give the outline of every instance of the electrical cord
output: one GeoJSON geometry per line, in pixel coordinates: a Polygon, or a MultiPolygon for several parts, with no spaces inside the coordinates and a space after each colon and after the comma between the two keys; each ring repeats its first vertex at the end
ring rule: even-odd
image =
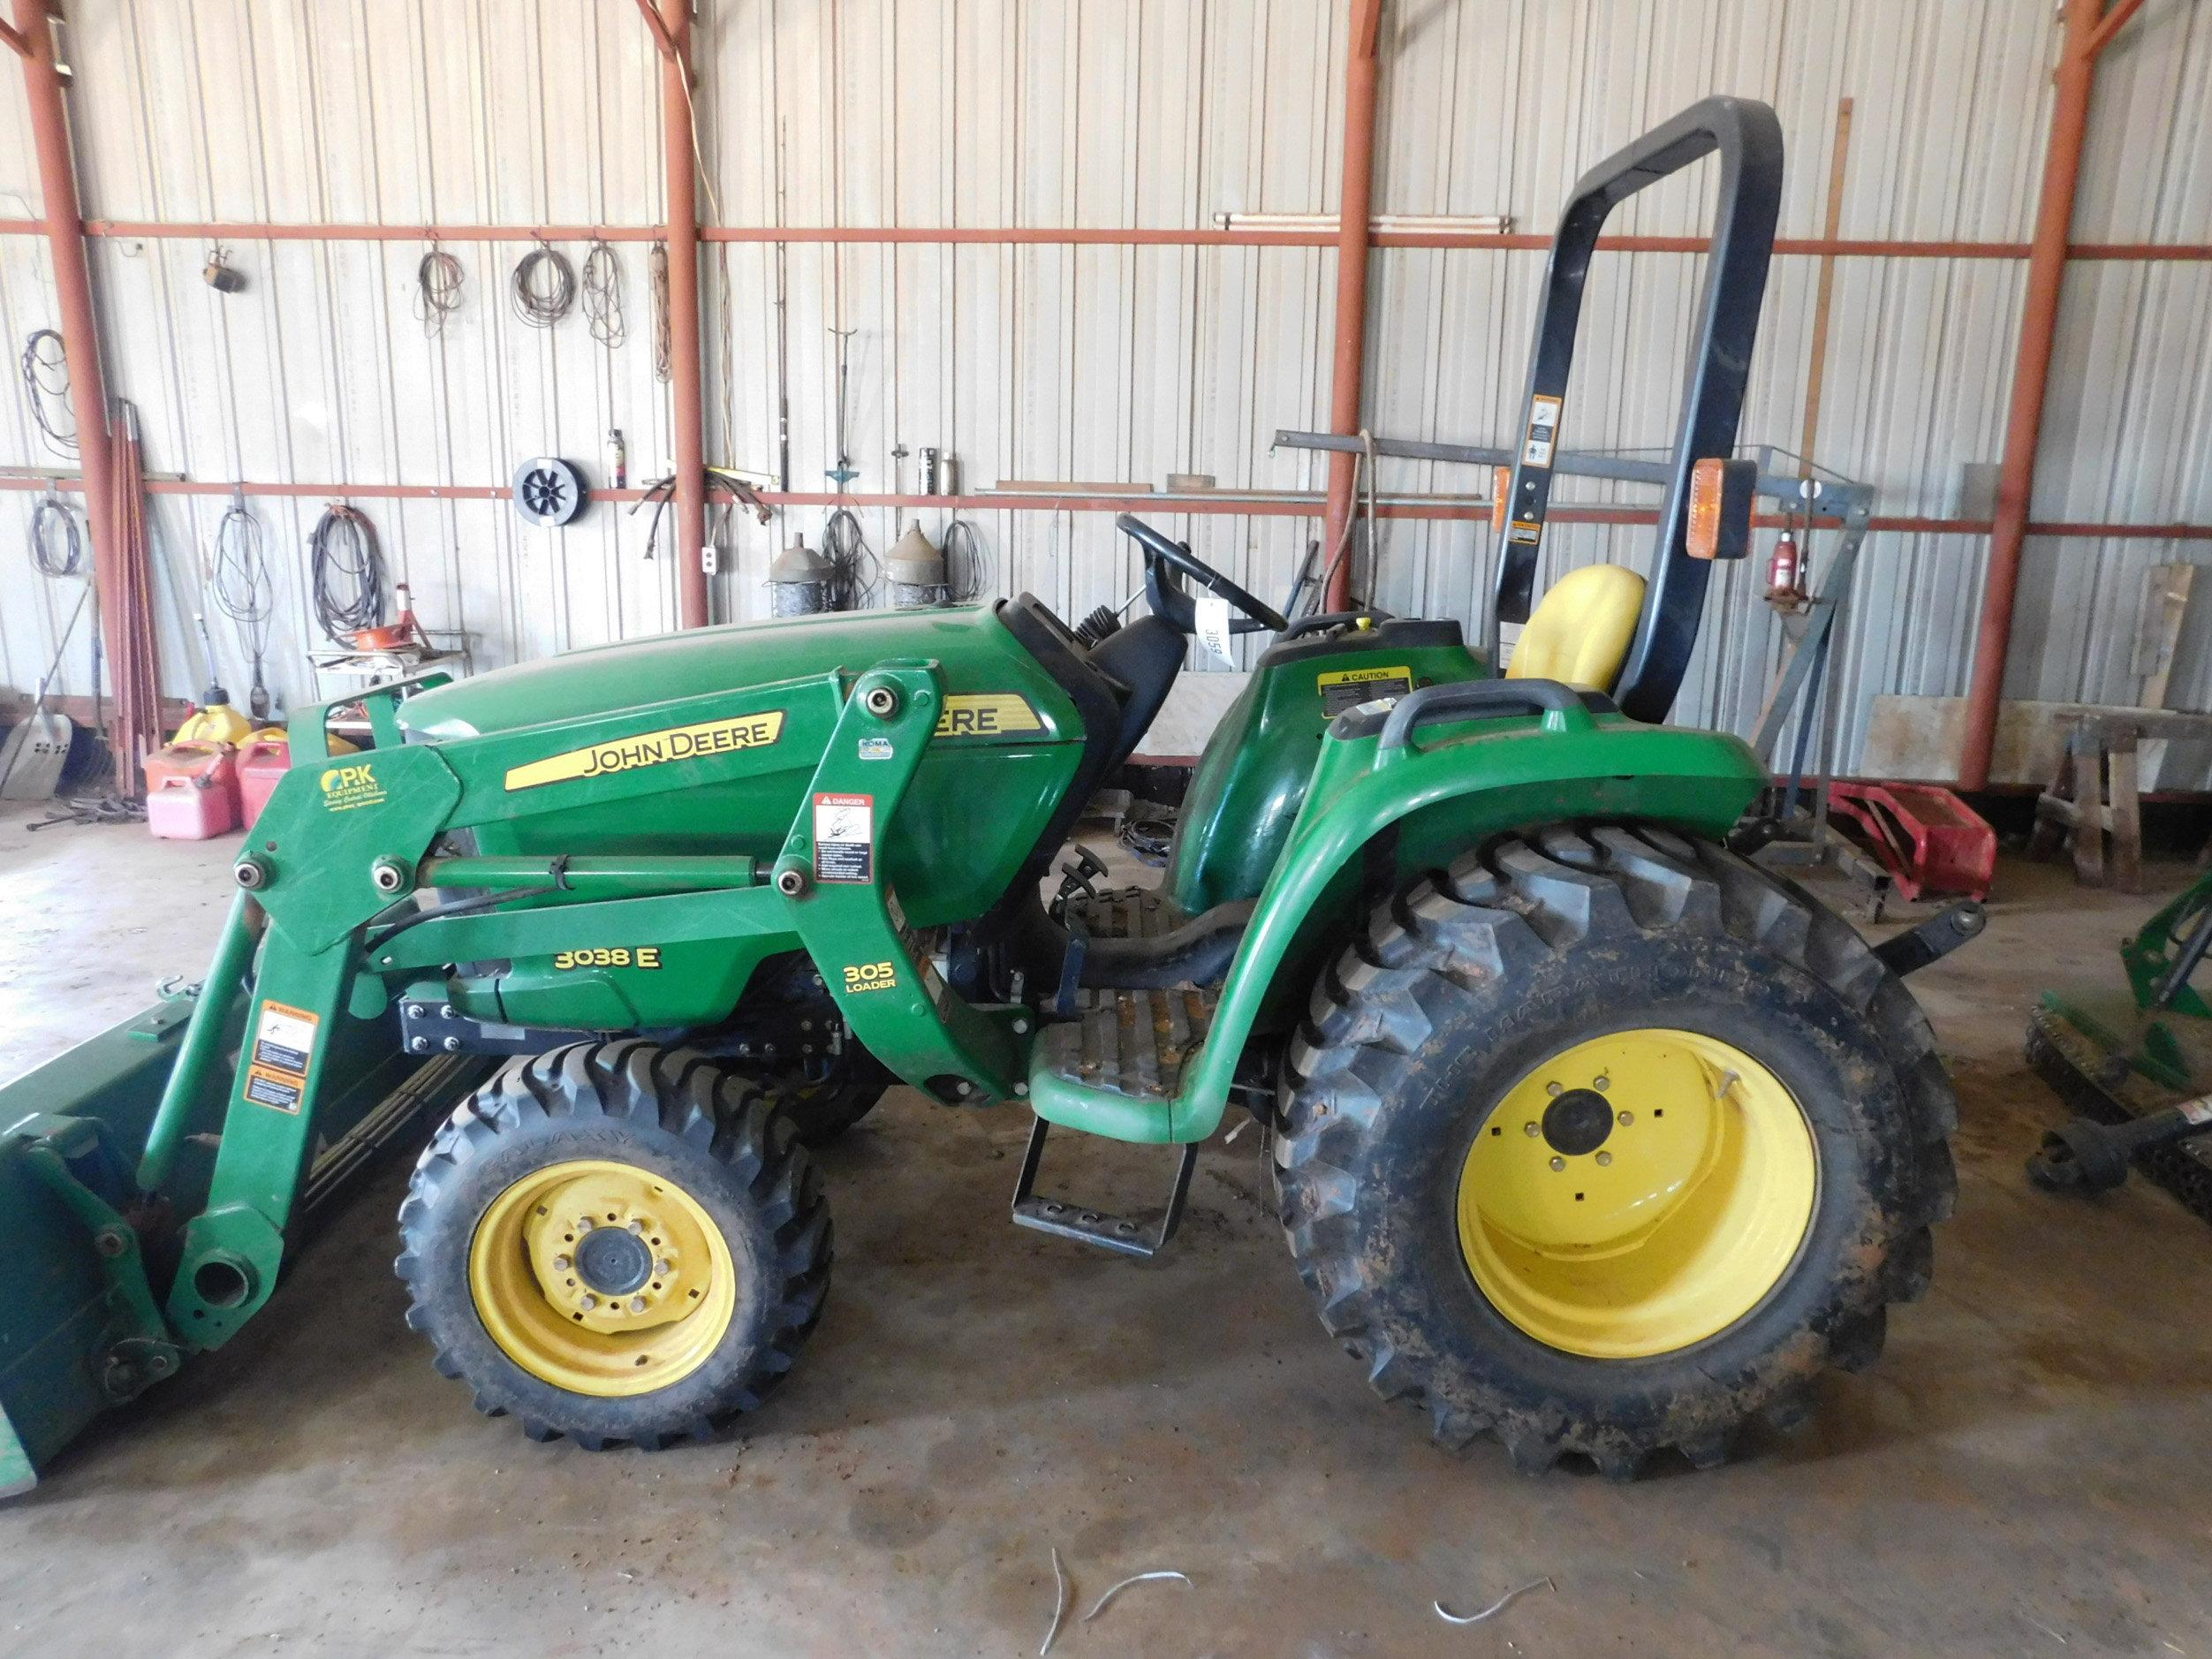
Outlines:
{"type": "Polygon", "coordinates": [[[671,337],[669,294],[669,256],[665,242],[655,242],[648,255],[648,272],[654,342],[654,374],[656,380],[666,384],[671,378],[671,337]]]}
{"type": "MultiPolygon", "coordinates": [[[[1325,606],[1335,574],[1351,553],[1356,527],[1360,519],[1359,500],[1363,476],[1367,486],[1367,513],[1371,549],[1375,519],[1375,454],[1373,436],[1364,427],[1359,435],[1362,442],[1362,451],[1354,452],[1352,487],[1353,510],[1346,514],[1344,528],[1315,591],[1313,614],[1319,614],[1325,606]]],[[[1370,568],[1370,584],[1374,573],[1370,568]]]]}
{"type": "Polygon", "coordinates": [[[31,417],[48,446],[60,455],[73,456],[79,451],[79,440],[72,422],[65,431],[57,419],[57,410],[65,418],[69,406],[70,379],[65,346],[61,336],[52,329],[38,329],[27,337],[19,363],[31,417]]]}
{"type": "Polygon", "coordinates": [[[435,246],[421,257],[416,275],[415,316],[423,324],[426,335],[434,337],[442,335],[448,319],[460,308],[466,274],[454,256],[435,246]]]}
{"type": "Polygon", "coordinates": [[[956,518],[945,524],[940,542],[947,571],[946,593],[948,603],[959,604],[973,602],[993,583],[994,570],[990,557],[972,522],[956,518]]]}
{"type": "Polygon", "coordinates": [[[374,526],[360,511],[345,504],[330,504],[310,533],[309,542],[313,602],[317,622],[331,642],[350,647],[356,631],[383,625],[384,608],[385,567],[374,526]]]}
{"type": "Polygon", "coordinates": [[[604,239],[595,240],[584,261],[580,279],[582,307],[593,339],[611,351],[620,346],[627,337],[623,300],[623,272],[618,254],[604,239]]]}
{"type": "Polygon", "coordinates": [[[34,570],[51,580],[78,576],[82,567],[82,542],[75,516],[57,495],[50,492],[34,508],[29,528],[29,556],[34,570]]]}
{"type": "Polygon", "coordinates": [[[530,327],[549,329],[567,315],[576,301],[578,284],[575,269],[564,254],[542,242],[518,261],[511,283],[511,307],[517,318],[530,327]]]}
{"type": "Polygon", "coordinates": [[[273,583],[266,557],[266,540],[260,521],[246,508],[242,499],[235,499],[218,522],[213,540],[208,590],[216,609],[233,624],[241,645],[251,661],[252,680],[248,706],[256,717],[266,716],[271,702],[264,680],[263,666],[274,608],[273,583]]]}
{"type": "Polygon", "coordinates": [[[873,598],[881,570],[860,522],[851,511],[841,507],[831,513],[823,529],[823,555],[830,567],[823,587],[826,609],[847,612],[865,608],[873,598]]]}

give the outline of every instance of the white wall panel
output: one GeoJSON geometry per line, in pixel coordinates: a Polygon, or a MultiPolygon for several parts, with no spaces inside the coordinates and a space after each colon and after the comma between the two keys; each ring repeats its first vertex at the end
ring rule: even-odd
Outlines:
{"type": "MultiPolygon", "coordinates": [[[[1205,228],[1218,211],[1333,211],[1341,156],[1345,0],[705,0],[696,100],[709,222],[804,226],[1205,228]]],[[[710,456],[745,469],[776,470],[780,383],[789,397],[792,483],[818,489],[837,454],[834,329],[851,330],[845,436],[860,491],[913,486],[925,443],[954,456],[970,488],[1018,477],[1158,484],[1169,470],[1214,473],[1224,488],[1311,488],[1327,475],[1316,457],[1269,451],[1274,430],[1326,421],[1336,262],[1329,249],[798,244],[772,246],[723,244],[702,257],[710,456]]],[[[642,23],[623,0],[78,0],[70,34],[87,212],[105,218],[652,224],[661,213],[660,72],[642,23]]],[[[1711,90],[1773,102],[1790,142],[1783,232],[1820,232],[1837,98],[1856,101],[1841,226],[1845,237],[2025,241],[2032,229],[2057,29],[2044,0],[1429,0],[1385,12],[1377,210],[1511,215],[1519,230],[1547,231],[1574,178],[1608,150],[1711,90]]],[[[519,244],[458,241],[465,306],[436,338],[413,314],[417,243],[243,242],[229,251],[248,289],[220,297],[201,283],[198,244],[101,239],[94,256],[113,389],[139,408],[151,467],[207,481],[484,485],[543,451],[598,467],[608,429],[625,431],[633,482],[669,466],[669,398],[652,374],[647,244],[620,243],[629,337],[610,352],[573,317],[549,333],[524,327],[506,303],[519,244]]],[[[1819,443],[1825,463],[1875,485],[1884,513],[1951,515],[1963,463],[1998,458],[2023,281],[2019,261],[1839,261],[1819,443]]],[[[2104,261],[2070,271],[2035,511],[2039,519],[2212,519],[2212,266],[2104,261]]],[[[429,623],[468,629],[485,663],[658,629],[675,615],[671,551],[646,557],[647,517],[602,507],[564,533],[531,531],[498,502],[364,503],[429,623]]],[[[1513,424],[1542,255],[1395,248],[1374,257],[1367,421],[1390,435],[1492,442],[1513,424]]],[[[2150,0],[2105,61],[2085,167],[2078,239],[2212,242],[2212,15],[2184,0],[2150,0]]],[[[1974,536],[1878,534],[1864,553],[1837,678],[1847,761],[1877,693],[1958,693],[1966,676],[1986,543],[1974,536]]],[[[1610,256],[1593,277],[1566,436],[1576,447],[1637,448],[1669,439],[1702,267],[1693,255],[1610,256]]],[[[2136,595],[2149,563],[2206,556],[2201,543],[2032,542],[2008,689],[2019,696],[2127,698],[2136,595]]],[[[1001,591],[1029,587],[1072,614],[1125,596],[1137,567],[1105,516],[1004,509],[975,513],[1001,591]]],[[[1780,635],[1748,569],[1722,572],[1680,716],[1746,725],[1778,656],[1780,635]]],[[[1492,554],[1486,526],[1386,520],[1376,593],[1391,608],[1479,618],[1492,554]]],[[[1804,421],[1816,263],[1777,259],[1745,420],[1746,439],[1794,445],[1804,421]]],[[[1287,589],[1314,520],[1162,513],[1203,552],[1270,597],[1287,589]]],[[[223,500],[162,498],[155,511],[170,689],[191,689],[191,587],[223,500]]],[[[305,696],[305,538],[319,501],[259,500],[278,572],[277,688],[305,696]]],[[[792,531],[819,539],[822,511],[726,525],[720,613],[761,615],[766,561],[792,531]]],[[[53,646],[57,595],[13,577],[0,582],[0,678],[28,686],[53,646]]],[[[11,349],[53,314],[44,246],[0,237],[0,322],[11,349]]],[[[1713,181],[1704,167],[1632,201],[1615,229],[1681,235],[1703,225],[1713,181]]],[[[38,210],[22,95],[0,74],[0,216],[38,210]]],[[[1646,555],[1644,531],[1561,526],[1545,569],[1646,555]]],[[[2175,701],[2212,708],[2212,612],[2191,621],[2175,701]]],[[[1386,461],[1383,489],[1477,490],[1465,468],[1386,461]]],[[[0,412],[0,466],[40,462],[19,398],[0,412]]],[[[0,561],[15,558],[34,498],[0,491],[0,561]]],[[[914,514],[860,514],[879,557],[914,514]]],[[[1634,492],[1577,484],[1574,499],[1632,500],[1634,492]]]]}

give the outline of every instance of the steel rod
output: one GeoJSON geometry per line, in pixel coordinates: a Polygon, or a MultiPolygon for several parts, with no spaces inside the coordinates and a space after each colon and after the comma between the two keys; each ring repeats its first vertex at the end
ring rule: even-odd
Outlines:
{"type": "MultiPolygon", "coordinates": [[[[1378,73],[1376,45],[1382,0],[1355,0],[1348,34],[1342,178],[1337,235],[1337,278],[1331,426],[1339,434],[1356,435],[1361,428],[1373,183],[1378,73]]],[[[1330,461],[1322,538],[1328,575],[1322,610],[1339,612],[1349,605],[1352,558],[1335,557],[1353,512],[1357,462],[1351,455],[1335,455],[1330,461]]]]}
{"type": "Polygon", "coordinates": [[[699,292],[699,222],[697,209],[697,173],[690,87],[691,9],[688,0],[656,0],[662,24],[662,114],[666,193],[667,294],[673,434],[673,538],[678,563],[680,622],[685,628],[704,627],[710,621],[708,585],[705,570],[707,477],[705,470],[703,364],[699,292]]]}

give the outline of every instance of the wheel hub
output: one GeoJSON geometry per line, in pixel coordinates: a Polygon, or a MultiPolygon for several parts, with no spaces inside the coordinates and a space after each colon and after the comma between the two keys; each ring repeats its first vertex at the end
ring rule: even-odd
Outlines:
{"type": "Polygon", "coordinates": [[[1553,1098],[1541,1119],[1542,1137],[1554,1151],[1571,1157],[1594,1153],[1605,1142],[1613,1129],[1613,1108],[1605,1096],[1589,1088],[1572,1088],[1553,1098]]]}
{"type": "Polygon", "coordinates": [[[627,1231],[602,1226],[586,1235],[575,1248],[576,1274],[593,1292],[608,1296],[627,1296],[640,1290],[652,1279],[654,1255],[640,1238],[627,1231]]]}

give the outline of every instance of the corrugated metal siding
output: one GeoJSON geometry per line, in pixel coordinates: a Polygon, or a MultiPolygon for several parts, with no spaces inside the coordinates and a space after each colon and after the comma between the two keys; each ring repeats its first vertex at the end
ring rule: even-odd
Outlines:
{"type": "MultiPolygon", "coordinates": [[[[1339,169],[1345,0],[820,0],[704,7],[697,112],[713,216],[735,224],[1197,227],[1221,210],[1333,211],[1339,169]]],[[[396,0],[375,5],[122,0],[72,8],[87,211],[113,218],[653,223],[661,210],[657,70],[642,23],[617,0],[396,0]]],[[[1639,0],[1599,7],[1467,0],[1386,14],[1377,210],[1512,214],[1519,229],[1548,230],[1571,181],[1595,159],[1707,91],[1774,102],[1791,143],[1784,231],[1818,233],[1837,99],[1856,100],[1843,234],[2025,241],[2031,231],[2057,29],[2042,0],[1639,0]]],[[[1172,468],[1262,489],[1319,482],[1314,458],[1267,448],[1274,429],[1325,421],[1335,269],[1322,249],[798,245],[784,258],[793,485],[810,489],[836,461],[835,329],[852,330],[845,441],[864,491],[913,485],[924,443],[954,455],[969,486],[1019,477],[1157,483],[1172,468]]],[[[201,284],[196,245],[96,243],[112,384],[140,406],[151,466],[206,479],[489,483],[541,451],[597,465],[608,428],[624,428],[634,479],[667,468],[667,394],[652,378],[645,245],[622,244],[630,338],[610,354],[573,318],[549,334],[519,324],[505,303],[516,245],[455,245],[469,277],[465,310],[433,341],[411,314],[417,244],[246,244],[231,251],[253,285],[226,299],[201,284]]],[[[1952,512],[1961,463],[1997,458],[2023,277],[2019,262],[1849,259],[1838,263],[1820,458],[1877,486],[1887,513],[1952,512]]],[[[2095,264],[2071,273],[2037,516],[2212,519],[2212,267],[2095,264]]],[[[670,558],[645,559],[645,518],[602,509],[564,533],[530,531],[501,503],[366,504],[430,624],[467,629],[487,664],[668,625],[675,613],[670,558]]],[[[1375,256],[1368,419],[1379,432],[1482,443],[1514,424],[1541,254],[1398,249],[1375,256]]],[[[2083,182],[2082,239],[2212,240],[2212,20],[2182,0],[2151,0],[2108,57],[2083,182]]],[[[1963,690],[1986,545],[1979,537],[1879,535],[1866,550],[1837,677],[1848,761],[1875,693],[1963,690]]],[[[1566,436],[1574,447],[1647,447],[1670,437],[1701,261],[1656,254],[1606,259],[1593,281],[1566,436]]],[[[2142,569],[2201,547],[2031,543],[2012,693],[2125,699],[2142,569]]],[[[704,255],[710,456],[764,472],[777,459],[777,257],[770,246],[738,244],[704,255]]],[[[1031,587],[1072,615],[1127,595],[1137,566],[1104,515],[995,510],[975,515],[1002,592],[1031,587]]],[[[1747,726],[1780,648],[1749,568],[1723,573],[1679,717],[1747,726]]],[[[1486,527],[1389,521],[1382,534],[1377,598],[1398,610],[1479,616],[1491,556],[1486,527]]],[[[1815,262],[1777,261],[1744,436],[1792,445],[1802,425],[1815,262]]],[[[1309,519],[1161,514],[1259,593],[1281,595],[1315,525],[1309,519]]],[[[219,499],[157,500],[172,689],[198,678],[182,643],[219,499]]],[[[282,695],[307,695],[304,538],[320,504],[261,501],[282,587],[273,674],[282,695]]],[[[13,579],[0,585],[0,673],[27,686],[52,645],[55,595],[13,579]]],[[[43,246],[0,238],[0,323],[12,346],[52,314],[43,246]]],[[[1626,205],[1617,229],[1676,234],[1702,225],[1711,180],[1701,169],[1626,205]]],[[[782,534],[730,523],[719,613],[760,615],[763,569],[782,534]]],[[[36,208],[27,127],[12,76],[0,76],[0,213],[36,208]]],[[[1643,557],[1643,534],[1581,526],[1554,534],[1548,565],[1643,557]]],[[[2212,625],[2193,620],[2175,701],[2212,708],[2212,625]]],[[[1478,489],[1458,468],[1390,462],[1382,488],[1478,489]]],[[[32,498],[0,492],[0,559],[15,558],[32,498]]],[[[13,398],[0,420],[0,463],[38,459],[13,398]]],[[[905,517],[860,514],[879,556],[905,517]]]]}

